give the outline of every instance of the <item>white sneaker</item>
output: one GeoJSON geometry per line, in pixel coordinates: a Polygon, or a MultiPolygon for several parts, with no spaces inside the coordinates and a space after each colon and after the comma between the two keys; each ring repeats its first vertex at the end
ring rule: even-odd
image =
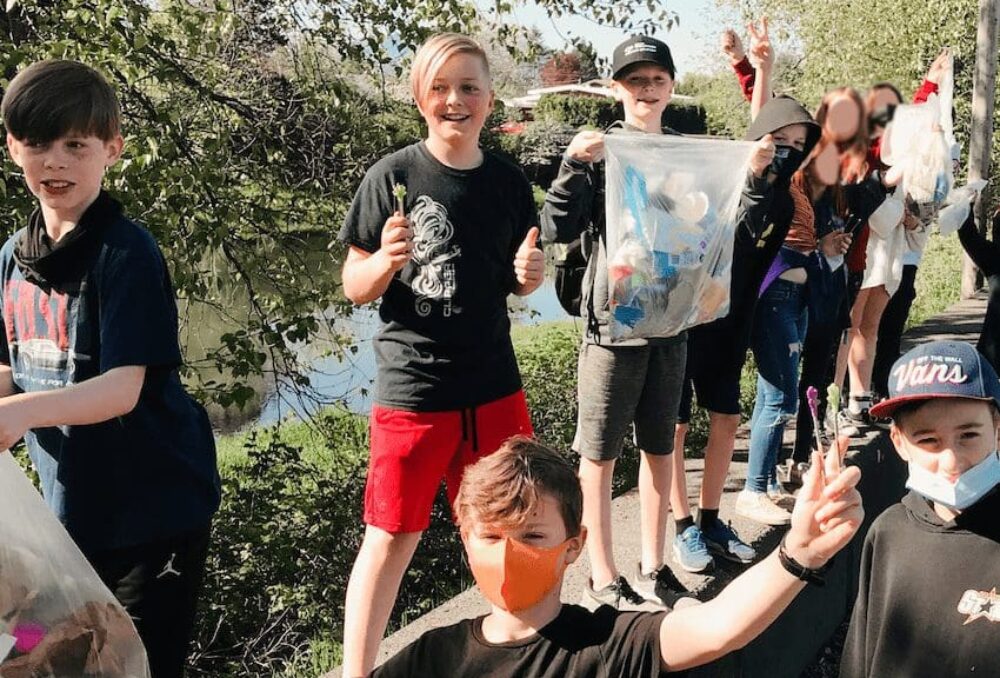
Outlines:
{"type": "Polygon", "coordinates": [[[766,493],[755,492],[745,489],[738,494],[735,506],[735,512],[739,515],[763,524],[779,526],[791,524],[791,513],[775,504],[766,493]]]}

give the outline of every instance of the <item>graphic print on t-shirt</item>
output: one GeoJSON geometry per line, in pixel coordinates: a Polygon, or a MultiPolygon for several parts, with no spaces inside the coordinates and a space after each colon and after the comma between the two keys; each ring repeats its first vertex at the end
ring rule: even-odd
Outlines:
{"type": "Polygon", "coordinates": [[[990,591],[969,590],[964,593],[957,607],[958,612],[968,616],[963,625],[969,624],[983,617],[991,622],[1000,622],[1000,597],[995,587],[990,591]]]}
{"type": "Polygon", "coordinates": [[[76,314],[71,307],[74,301],[67,293],[54,291],[50,294],[35,285],[23,280],[8,280],[4,296],[3,315],[10,358],[15,380],[20,383],[31,384],[40,389],[58,388],[72,382],[79,356],[70,348],[69,317],[76,314]]]}
{"type": "Polygon", "coordinates": [[[416,201],[409,215],[414,234],[412,258],[418,270],[411,284],[416,297],[415,306],[416,312],[422,317],[429,316],[433,307],[432,300],[443,300],[442,314],[446,317],[459,310],[453,309],[452,300],[455,295],[455,265],[450,262],[460,255],[460,248],[452,242],[455,231],[444,206],[423,194],[416,201]]]}

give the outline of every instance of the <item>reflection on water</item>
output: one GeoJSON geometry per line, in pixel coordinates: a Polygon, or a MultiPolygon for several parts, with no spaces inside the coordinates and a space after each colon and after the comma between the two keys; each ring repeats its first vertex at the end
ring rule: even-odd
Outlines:
{"type": "MultiPolygon", "coordinates": [[[[376,371],[372,339],[378,329],[379,322],[376,306],[357,307],[349,317],[337,319],[334,323],[334,330],[337,334],[353,336],[357,347],[356,352],[347,352],[340,355],[327,355],[329,349],[322,337],[312,345],[303,345],[299,350],[299,359],[312,366],[309,375],[314,389],[326,399],[340,399],[350,411],[365,413],[370,409],[373,383],[376,371]]],[[[556,299],[553,281],[547,278],[543,286],[527,297],[510,296],[508,303],[513,324],[534,324],[568,318],[556,299]]],[[[265,395],[257,422],[265,424],[272,423],[290,414],[304,416],[318,407],[314,401],[300,399],[292,387],[282,385],[276,390],[272,388],[265,395]]],[[[251,415],[246,423],[255,420],[251,415]]]]}
{"type": "MultiPolygon", "coordinates": [[[[231,432],[255,423],[272,423],[290,415],[305,416],[327,403],[339,401],[352,411],[364,413],[370,409],[375,366],[372,338],[378,329],[379,322],[376,305],[355,308],[349,316],[335,317],[333,310],[326,310],[329,323],[321,323],[326,329],[312,341],[294,348],[300,364],[309,366],[310,396],[303,397],[292,384],[280,383],[276,386],[272,378],[253,377],[249,384],[258,394],[242,408],[211,405],[207,408],[214,428],[221,432],[231,432]],[[344,351],[340,349],[343,337],[353,337],[354,347],[344,351]]],[[[218,371],[205,358],[210,348],[220,345],[220,337],[241,327],[249,309],[243,291],[237,286],[231,286],[223,293],[221,301],[214,307],[196,303],[179,302],[182,323],[180,335],[187,361],[194,369],[202,383],[220,379],[218,371]]],[[[508,301],[513,324],[532,324],[569,318],[558,304],[551,278],[547,278],[543,286],[527,298],[511,296],[508,301]]],[[[333,268],[328,260],[318,260],[326,269],[326,275],[339,275],[339,267],[333,268]]]]}

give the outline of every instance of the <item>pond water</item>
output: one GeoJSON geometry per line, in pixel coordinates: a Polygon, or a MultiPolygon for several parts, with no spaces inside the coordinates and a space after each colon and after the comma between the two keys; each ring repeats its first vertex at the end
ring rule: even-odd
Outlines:
{"type": "MultiPolygon", "coordinates": [[[[216,430],[231,431],[255,424],[270,424],[289,416],[304,417],[317,410],[325,402],[338,401],[352,411],[362,413],[369,412],[372,399],[372,388],[376,370],[372,339],[380,325],[376,304],[356,308],[349,316],[335,319],[332,333],[352,337],[355,347],[352,351],[333,351],[336,344],[333,335],[320,335],[314,342],[296,347],[296,354],[301,363],[306,365],[314,397],[304,396],[293,385],[265,380],[256,385],[260,396],[241,410],[208,408],[216,430]]],[[[543,286],[527,297],[510,296],[508,303],[512,324],[534,325],[555,320],[565,320],[570,318],[559,305],[551,278],[547,278],[543,286]]],[[[201,318],[181,335],[186,349],[197,349],[222,334],[208,319],[201,318]]]]}

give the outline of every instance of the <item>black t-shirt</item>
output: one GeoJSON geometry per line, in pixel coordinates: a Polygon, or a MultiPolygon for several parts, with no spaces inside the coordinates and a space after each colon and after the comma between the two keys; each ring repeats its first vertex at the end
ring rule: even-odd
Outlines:
{"type": "Polygon", "coordinates": [[[103,227],[89,264],[81,267],[83,276],[45,286],[27,279],[13,257],[16,243],[24,231],[17,232],[0,251],[3,311],[0,332],[0,362],[10,365],[17,392],[46,391],[80,383],[122,366],[146,366],[145,378],[137,405],[131,412],[102,423],[33,429],[25,437],[46,501],[85,553],[147,543],[207,526],[220,501],[220,484],[216,466],[214,438],[205,410],[184,392],[176,369],[181,363],[175,300],[165,261],[150,233],[121,215],[103,227]]]}
{"type": "Polygon", "coordinates": [[[380,315],[383,325],[373,341],[377,360],[376,401],[384,406],[415,411],[444,411],[479,405],[514,393],[522,387],[512,347],[506,301],[516,284],[512,259],[531,226],[538,224],[529,183],[517,166],[486,151],[482,165],[472,170],[456,170],[437,161],[421,141],[383,158],[369,170],[359,188],[339,236],[342,241],[372,254],[379,249],[383,225],[395,210],[393,183],[406,186],[405,208],[414,232],[413,259],[393,278],[381,300],[380,315]]]}
{"type": "Polygon", "coordinates": [[[574,605],[564,605],[558,617],[534,635],[522,640],[496,644],[488,642],[482,635],[482,617],[429,631],[373,672],[370,678],[510,678],[515,676],[519,678],[657,678],[661,677],[660,626],[665,613],[620,612],[603,605],[593,612],[574,605]]]}

